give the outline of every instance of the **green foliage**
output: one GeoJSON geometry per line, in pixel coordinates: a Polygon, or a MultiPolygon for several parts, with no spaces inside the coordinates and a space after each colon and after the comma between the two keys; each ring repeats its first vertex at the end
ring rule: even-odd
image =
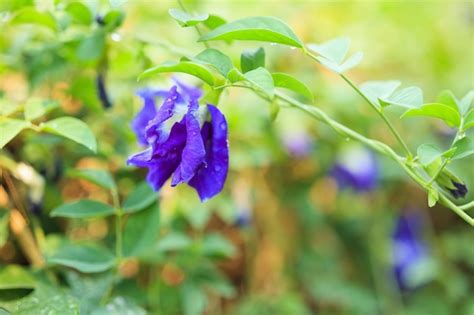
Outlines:
{"type": "Polygon", "coordinates": [[[68,203],[64,204],[56,208],[51,211],[51,216],[56,217],[79,218],[96,218],[111,215],[115,212],[114,208],[104,203],[92,200],[82,199],[76,202],[68,203]]]}
{"type": "Polygon", "coordinates": [[[35,99],[29,99],[24,106],[24,113],[25,119],[29,121],[34,120],[44,115],[45,115],[52,110],[59,107],[59,105],[57,102],[49,100],[35,99]]]}
{"type": "Polygon", "coordinates": [[[358,52],[352,55],[346,59],[346,56],[349,50],[350,42],[349,38],[337,38],[321,44],[309,44],[308,47],[311,50],[319,54],[321,58],[319,60],[321,63],[330,69],[338,73],[342,73],[347,71],[357,66],[362,60],[363,56],[363,52],[358,52]]]}
{"type": "Polygon", "coordinates": [[[227,76],[229,72],[233,67],[231,59],[226,55],[220,51],[212,48],[208,48],[203,51],[194,57],[199,61],[214,67],[217,70],[225,77],[227,76]]]}
{"type": "Polygon", "coordinates": [[[113,267],[115,262],[115,258],[109,250],[97,244],[91,245],[76,245],[69,244],[61,246],[52,256],[47,258],[48,264],[66,266],[77,270],[84,273],[96,273],[105,271],[113,267]]]}
{"type": "Polygon", "coordinates": [[[440,119],[445,122],[448,126],[453,127],[459,127],[461,122],[461,118],[458,112],[451,107],[447,105],[439,103],[429,103],[423,105],[419,108],[409,110],[402,115],[402,118],[414,117],[421,116],[425,116],[432,117],[440,119]]]}
{"type": "Polygon", "coordinates": [[[62,136],[78,143],[86,147],[91,151],[96,152],[97,148],[96,140],[94,135],[86,123],[76,118],[70,117],[62,117],[60,118],[54,119],[46,122],[41,125],[41,129],[44,131],[62,136]]]}
{"type": "Polygon", "coordinates": [[[174,19],[183,27],[195,26],[196,25],[207,20],[209,18],[209,14],[193,15],[178,9],[169,9],[168,12],[170,16],[174,19]]]}
{"type": "Polygon", "coordinates": [[[74,178],[78,178],[86,180],[104,188],[110,190],[115,190],[116,188],[115,183],[111,175],[108,171],[97,169],[72,169],[67,172],[67,175],[74,178]]]}
{"type": "Polygon", "coordinates": [[[198,41],[225,40],[253,40],[276,43],[302,48],[302,44],[300,40],[290,28],[282,21],[273,17],[252,17],[242,19],[219,26],[212,31],[202,36],[198,41]]]}
{"type": "Polygon", "coordinates": [[[202,65],[197,63],[193,62],[186,61],[180,62],[167,61],[155,67],[146,70],[137,78],[140,80],[161,73],[168,73],[177,72],[186,73],[196,77],[202,80],[208,84],[212,86],[214,83],[214,77],[211,71],[202,65]]]}
{"type": "Polygon", "coordinates": [[[255,50],[250,50],[244,51],[241,55],[240,63],[242,72],[245,73],[258,68],[261,67],[265,68],[265,53],[264,49],[261,47],[255,50]]]}
{"type": "Polygon", "coordinates": [[[16,136],[24,129],[29,127],[30,123],[26,121],[15,119],[6,118],[0,117],[0,130],[2,131],[0,134],[0,148],[2,148],[16,136]]]}
{"type": "Polygon", "coordinates": [[[136,188],[131,192],[123,204],[123,209],[124,213],[134,213],[143,210],[149,206],[157,200],[157,195],[146,182],[141,182],[143,183],[138,184],[136,188]]]}
{"type": "Polygon", "coordinates": [[[274,82],[275,87],[278,87],[290,90],[307,98],[309,101],[313,101],[314,97],[310,89],[302,82],[296,78],[288,74],[284,73],[272,73],[272,77],[274,82]]]}
{"type": "Polygon", "coordinates": [[[257,87],[267,95],[272,98],[274,94],[274,84],[272,76],[265,68],[260,67],[250,71],[244,74],[243,75],[246,80],[257,87]]]}

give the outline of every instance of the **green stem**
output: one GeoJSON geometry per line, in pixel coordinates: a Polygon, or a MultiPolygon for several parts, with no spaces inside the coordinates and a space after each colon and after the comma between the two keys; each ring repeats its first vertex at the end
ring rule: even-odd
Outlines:
{"type": "MultiPolygon", "coordinates": [[[[181,8],[184,12],[188,13],[188,12],[185,7],[181,0],[177,0],[178,3],[181,8]]],[[[194,25],[194,27],[197,32],[200,38],[201,36],[202,38],[202,33],[198,26],[199,25],[194,25]]],[[[203,43],[206,48],[210,48],[210,46],[205,40],[203,43]]]]}
{"type": "Polygon", "coordinates": [[[474,209],[474,201],[472,201],[463,205],[459,206],[460,209],[464,210],[468,210],[472,208],[474,209]]]}
{"type": "Polygon", "coordinates": [[[434,175],[430,180],[427,185],[431,186],[432,184],[436,179],[449,162],[450,161],[449,159],[445,159],[438,169],[434,175]]]}
{"type": "MultiPolygon", "coordinates": [[[[409,148],[401,136],[397,131],[384,113],[378,107],[346,76],[340,72],[339,76],[350,86],[374,109],[379,115],[388,127],[399,143],[405,152],[408,158],[412,159],[413,156],[409,148]]],[[[319,63],[321,63],[318,57],[309,52],[310,51],[305,50],[306,55],[307,55],[314,60],[319,63]]]]}

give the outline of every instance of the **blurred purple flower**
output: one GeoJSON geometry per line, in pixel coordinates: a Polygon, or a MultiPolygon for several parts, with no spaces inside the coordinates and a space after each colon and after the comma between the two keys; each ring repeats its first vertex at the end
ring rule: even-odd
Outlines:
{"type": "Polygon", "coordinates": [[[312,150],[314,145],[313,140],[310,136],[304,129],[300,131],[296,131],[288,132],[283,135],[282,140],[284,146],[289,154],[293,157],[298,158],[302,158],[309,155],[312,150]]]}
{"type": "Polygon", "coordinates": [[[428,248],[422,239],[422,235],[423,224],[421,216],[413,214],[406,214],[400,216],[397,220],[395,228],[392,234],[392,244],[393,270],[398,286],[403,290],[416,288],[430,280],[433,276],[434,268],[433,262],[429,254],[428,248]]]}
{"type": "Polygon", "coordinates": [[[359,192],[370,191],[374,189],[377,186],[379,173],[377,161],[373,153],[367,149],[361,146],[351,146],[344,149],[339,155],[331,171],[331,174],[335,179],[339,187],[343,189],[349,187],[359,192]]]}
{"type": "Polygon", "coordinates": [[[161,90],[154,91],[145,89],[138,93],[144,100],[144,106],[132,123],[132,127],[141,143],[149,146],[146,150],[131,156],[127,162],[138,167],[147,167],[149,171],[147,178],[148,183],[156,190],[160,189],[168,178],[172,178],[171,186],[175,186],[184,182],[196,189],[202,201],[211,198],[222,190],[228,173],[229,155],[226,120],[222,113],[214,106],[209,104],[205,107],[200,107],[198,101],[202,94],[199,89],[177,82],[177,86],[173,86],[170,90],[165,93],[161,90]],[[162,104],[157,110],[153,99],[158,96],[166,98],[162,104]]]}
{"type": "Polygon", "coordinates": [[[245,227],[250,225],[252,221],[252,218],[251,209],[246,207],[239,207],[237,215],[235,219],[234,224],[239,227],[245,227]]]}

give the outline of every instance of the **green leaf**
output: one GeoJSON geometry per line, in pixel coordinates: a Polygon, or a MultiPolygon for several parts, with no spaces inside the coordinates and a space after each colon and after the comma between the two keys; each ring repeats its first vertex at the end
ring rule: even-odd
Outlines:
{"type": "Polygon", "coordinates": [[[230,70],[227,76],[228,80],[233,83],[245,80],[245,78],[243,74],[236,68],[234,68],[230,70]]]}
{"type": "Polygon", "coordinates": [[[26,103],[24,107],[24,111],[25,119],[29,121],[33,120],[42,116],[46,114],[52,110],[60,106],[59,105],[56,101],[37,99],[32,98],[34,99],[29,99],[26,103]]]}
{"type": "Polygon", "coordinates": [[[183,285],[181,290],[182,294],[183,306],[183,315],[199,315],[204,313],[207,303],[207,298],[204,292],[196,285],[192,283],[188,282],[183,285]]]}
{"type": "Polygon", "coordinates": [[[209,14],[192,15],[188,13],[178,9],[169,9],[168,12],[170,16],[174,19],[183,27],[195,26],[196,25],[202,22],[207,20],[209,18],[209,14]]]}
{"type": "Polygon", "coordinates": [[[156,246],[159,252],[177,251],[182,250],[191,246],[192,242],[192,241],[186,234],[175,232],[170,232],[161,238],[158,242],[156,246]]]}
{"type": "Polygon", "coordinates": [[[345,58],[349,50],[350,44],[350,39],[346,37],[339,37],[341,38],[336,38],[328,41],[321,44],[308,44],[308,48],[322,56],[328,60],[333,62],[337,64],[341,64],[345,58]]]}
{"type": "Polygon", "coordinates": [[[455,146],[456,150],[450,159],[454,160],[461,159],[473,154],[474,154],[474,144],[469,138],[465,137],[455,142],[453,146],[454,148],[455,146]]]}
{"type": "Polygon", "coordinates": [[[223,40],[255,40],[282,44],[302,48],[303,46],[300,40],[291,29],[282,21],[273,17],[249,17],[225,24],[218,27],[212,31],[202,36],[198,41],[223,40]]]}
{"type": "Polygon", "coordinates": [[[361,62],[363,58],[363,52],[358,52],[352,55],[344,61],[345,58],[349,50],[350,43],[349,39],[345,37],[341,37],[326,42],[321,44],[309,44],[308,47],[311,50],[317,53],[321,56],[319,59],[321,63],[330,69],[338,73],[342,73],[347,71],[355,67],[361,62]]]}
{"type": "Polygon", "coordinates": [[[471,90],[463,97],[459,103],[459,108],[462,114],[463,114],[467,113],[474,99],[474,90],[471,90]]]}
{"type": "Polygon", "coordinates": [[[430,189],[428,192],[428,205],[430,208],[436,205],[436,204],[439,199],[439,192],[435,189],[430,189]]]}
{"type": "Polygon", "coordinates": [[[124,229],[123,248],[123,252],[125,256],[139,256],[147,253],[145,252],[156,243],[158,239],[160,228],[160,211],[157,203],[153,203],[151,206],[141,212],[130,215],[127,221],[124,229]]]}
{"type": "Polygon", "coordinates": [[[194,62],[184,61],[178,63],[173,61],[168,61],[156,66],[148,69],[143,72],[138,78],[138,80],[152,76],[156,74],[161,73],[177,72],[186,73],[196,77],[202,80],[211,86],[214,84],[214,77],[211,71],[204,66],[200,64],[194,62]]]}
{"type": "Polygon", "coordinates": [[[268,96],[273,97],[274,93],[274,85],[272,77],[270,73],[264,68],[260,67],[256,69],[248,72],[244,74],[245,79],[248,81],[259,88],[268,95],[268,96]]]}
{"type": "Polygon", "coordinates": [[[25,7],[17,12],[16,15],[12,18],[11,23],[16,24],[28,24],[41,25],[49,28],[54,31],[58,30],[57,29],[57,24],[53,16],[49,13],[45,12],[41,12],[32,7],[25,7]]]}
{"type": "Polygon", "coordinates": [[[210,14],[206,21],[203,22],[204,25],[208,28],[212,30],[222,25],[227,23],[226,20],[219,16],[210,14]]]}
{"type": "Polygon", "coordinates": [[[463,130],[464,131],[466,131],[471,128],[474,127],[474,109],[471,109],[466,115],[464,119],[463,130]]]}
{"type": "Polygon", "coordinates": [[[123,11],[115,9],[113,9],[106,13],[104,17],[104,27],[106,31],[111,32],[120,26],[123,22],[125,18],[125,15],[123,11]]]}
{"type": "Polygon", "coordinates": [[[240,60],[241,68],[242,72],[245,73],[258,68],[261,67],[265,67],[265,53],[264,49],[261,47],[255,50],[250,50],[244,51],[241,55],[241,62],[240,60]]]}
{"type": "Polygon", "coordinates": [[[56,208],[51,211],[50,216],[55,217],[80,218],[97,218],[106,216],[114,214],[115,210],[112,206],[97,201],[85,199],[83,199],[70,203],[64,204],[56,208]]]}
{"type": "Polygon", "coordinates": [[[132,213],[137,212],[144,209],[149,206],[154,202],[157,201],[157,196],[153,189],[149,186],[147,182],[142,182],[130,193],[128,197],[125,201],[122,207],[125,213],[132,213]]]}
{"type": "Polygon", "coordinates": [[[5,244],[8,239],[9,233],[9,225],[10,213],[11,212],[6,209],[0,208],[0,248],[2,248],[5,244]]]}
{"type": "Polygon", "coordinates": [[[400,85],[400,81],[369,81],[364,83],[360,86],[360,90],[368,97],[371,102],[377,105],[381,106],[379,100],[386,100],[390,98],[390,97],[400,85]]]}
{"type": "Polygon", "coordinates": [[[90,315],[108,315],[112,314],[117,315],[145,315],[148,313],[144,309],[140,307],[125,297],[120,296],[116,296],[113,300],[106,305],[98,308],[91,312],[90,315]]]}
{"type": "Polygon", "coordinates": [[[79,314],[79,308],[78,301],[70,295],[64,293],[62,289],[42,284],[30,295],[15,302],[11,308],[12,314],[19,315],[36,315],[40,314],[63,315],[75,315],[79,314]]]}
{"type": "Polygon", "coordinates": [[[382,106],[393,105],[408,108],[420,108],[423,104],[423,93],[421,89],[417,87],[409,87],[396,91],[391,95],[384,99],[380,98],[379,101],[382,106]]]}
{"type": "Polygon", "coordinates": [[[14,113],[20,110],[20,105],[11,101],[6,99],[0,98],[0,116],[9,116],[14,113]]]}
{"type": "Polygon", "coordinates": [[[420,162],[424,165],[428,165],[430,164],[439,157],[443,155],[443,153],[436,145],[432,144],[423,144],[418,147],[417,152],[418,158],[419,156],[420,162]]]}
{"type": "Polygon", "coordinates": [[[11,264],[1,268],[0,271],[0,290],[21,289],[34,289],[36,285],[36,281],[29,271],[18,265],[11,264]]]}
{"type": "Polygon", "coordinates": [[[105,36],[103,32],[98,31],[82,40],[81,41],[76,51],[76,54],[79,60],[86,61],[91,61],[98,60],[103,54],[105,46],[105,36]]]}
{"type": "Polygon", "coordinates": [[[2,148],[9,142],[24,129],[30,126],[30,123],[26,121],[14,119],[6,118],[0,118],[0,149],[2,148]]]}
{"type": "Polygon", "coordinates": [[[461,116],[460,118],[459,112],[455,111],[452,107],[442,104],[438,103],[430,103],[426,104],[419,108],[407,110],[402,116],[402,118],[411,117],[422,116],[426,116],[438,118],[442,120],[451,127],[459,127],[461,120],[461,116]]]}
{"type": "Polygon", "coordinates": [[[305,84],[294,77],[285,73],[272,73],[272,77],[274,82],[275,87],[285,88],[302,95],[308,99],[312,101],[313,99],[313,95],[311,91],[305,84]]]}
{"type": "Polygon", "coordinates": [[[231,258],[235,255],[236,249],[234,245],[229,241],[219,234],[213,233],[214,234],[209,234],[204,237],[202,245],[202,250],[204,255],[219,258],[231,258]]]}
{"type": "Polygon", "coordinates": [[[96,245],[66,245],[59,248],[51,257],[47,258],[47,262],[51,264],[55,264],[73,268],[84,273],[93,273],[105,271],[113,267],[116,258],[111,254],[109,250],[103,247],[96,245]]]}
{"type": "Polygon", "coordinates": [[[41,125],[43,131],[58,135],[65,137],[82,145],[94,152],[96,152],[97,147],[96,140],[94,135],[90,129],[87,124],[80,120],[72,117],[62,117],[46,122],[41,125]]]}
{"type": "Polygon", "coordinates": [[[455,111],[458,112],[459,110],[458,101],[453,93],[449,90],[444,90],[438,95],[437,99],[437,103],[440,103],[446,105],[450,107],[455,111]]]}
{"type": "Polygon", "coordinates": [[[67,175],[71,177],[76,178],[84,179],[106,189],[112,190],[116,188],[115,183],[111,175],[108,171],[100,169],[72,169],[67,171],[67,175]]]}
{"type": "Polygon", "coordinates": [[[197,55],[196,55],[195,59],[199,61],[203,62],[212,66],[217,69],[225,78],[229,72],[233,67],[231,59],[226,55],[220,51],[212,48],[208,48],[203,51],[197,55]]]}
{"type": "Polygon", "coordinates": [[[93,17],[92,13],[86,5],[80,2],[73,2],[69,4],[68,4],[65,10],[72,18],[73,20],[74,21],[80,24],[89,25],[93,22],[93,17]]]}

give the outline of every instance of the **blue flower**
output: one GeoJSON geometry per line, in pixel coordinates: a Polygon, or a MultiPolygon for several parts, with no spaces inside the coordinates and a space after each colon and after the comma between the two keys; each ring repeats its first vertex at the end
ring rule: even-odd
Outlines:
{"type": "Polygon", "coordinates": [[[176,81],[176,85],[165,93],[161,90],[143,90],[138,93],[144,99],[144,106],[132,123],[132,127],[136,134],[140,143],[149,146],[146,150],[131,156],[128,160],[128,164],[148,168],[147,181],[155,190],[159,190],[170,177],[171,185],[175,186],[181,183],[187,183],[197,191],[201,200],[204,201],[216,195],[222,190],[227,176],[229,163],[228,135],[227,134],[228,128],[226,120],[222,113],[214,105],[200,106],[198,102],[203,93],[198,89],[176,81]],[[155,97],[165,97],[163,103],[157,110],[154,101],[155,97]]]}
{"type": "Polygon", "coordinates": [[[361,146],[355,145],[346,148],[342,151],[331,171],[331,174],[335,179],[339,187],[343,189],[349,187],[359,192],[371,191],[377,186],[378,180],[378,166],[374,154],[370,151],[361,146]]]}
{"type": "Polygon", "coordinates": [[[431,279],[434,273],[434,265],[426,245],[423,241],[421,236],[423,227],[422,216],[411,214],[406,214],[398,217],[395,228],[392,234],[392,244],[393,270],[397,283],[402,290],[413,289],[422,285],[431,279]]]}
{"type": "Polygon", "coordinates": [[[288,132],[283,135],[282,140],[284,146],[286,150],[292,157],[297,158],[302,158],[310,155],[313,149],[314,145],[313,141],[309,134],[304,130],[296,131],[288,132]]]}

